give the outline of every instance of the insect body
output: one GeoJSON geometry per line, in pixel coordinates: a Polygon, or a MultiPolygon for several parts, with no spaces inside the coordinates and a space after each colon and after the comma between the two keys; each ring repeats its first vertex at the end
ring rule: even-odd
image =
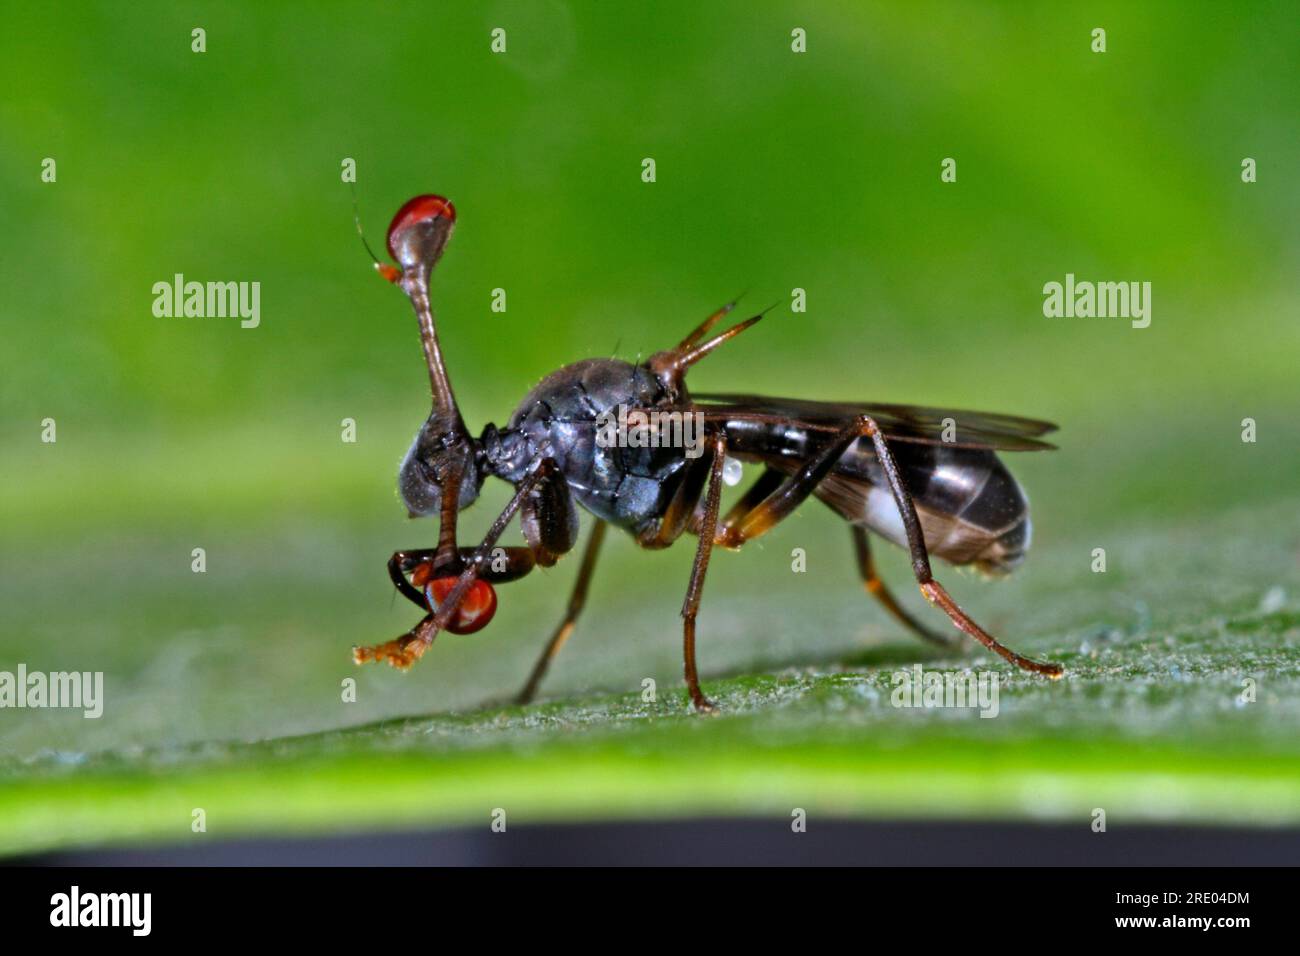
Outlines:
{"type": "Polygon", "coordinates": [[[528,461],[549,453],[577,502],[597,518],[639,535],[654,531],[686,476],[691,460],[683,455],[683,448],[664,445],[633,447],[617,442],[602,442],[601,422],[614,420],[620,408],[640,410],[674,409],[674,397],[649,369],[613,359],[595,359],[572,364],[547,377],[524,399],[501,436],[502,447],[518,444],[501,476],[514,483],[520,480],[528,461]]]}
{"type": "Polygon", "coordinates": [[[1025,658],[1002,645],[972,620],[933,577],[930,555],[995,574],[1007,573],[1022,561],[1031,538],[1027,500],[996,452],[1051,448],[1040,437],[1055,427],[1046,422],[1003,415],[884,404],[819,402],[752,395],[690,394],[684,380],[693,364],[762,318],[757,315],[718,334],[709,335],[735,304],[716,311],[678,345],[639,364],[597,358],[560,368],[530,391],[503,428],[488,425],[478,438],[471,437],[458,410],[442,356],[429,297],[429,278],[455,225],[455,208],[440,196],[420,196],[402,206],[389,229],[388,249],[401,268],[375,263],[381,274],[400,285],[415,307],[430,377],[433,407],[399,470],[399,491],[411,515],[438,515],[440,526],[437,548],[396,552],[388,564],[393,584],[426,614],[410,632],[382,645],[353,649],[357,663],[382,660],[403,669],[416,662],[442,629],[467,634],[486,626],[497,606],[493,585],[523,577],[537,565],[551,566],[578,543],[578,506],[594,519],[567,612],[548,642],[518,700],[530,701],[554,656],[570,635],[583,605],[607,525],[623,528],[644,548],[666,548],[688,531],[699,539],[682,612],[685,678],[692,702],[701,712],[714,709],[700,688],[695,659],[695,622],[713,547],[736,549],[769,530],[811,497],[819,498],[849,522],[862,583],[896,618],[928,640],[949,643],[917,622],[895,599],[876,573],[868,531],[908,549],[919,589],[959,629],[1024,670],[1059,678],[1061,667],[1025,658]],[[460,547],[456,534],[458,512],[473,503],[489,475],[515,487],[511,500],[476,547],[460,547]],[[724,467],[729,457],[762,465],[762,473],[725,514],[720,510],[724,467]],[[498,547],[497,541],[518,514],[526,546],[498,547]],[[672,423],[671,441],[657,441],[653,423],[672,423]]]}
{"type": "MultiPolygon", "coordinates": [[[[903,440],[899,434],[889,433],[890,447],[904,484],[916,508],[928,553],[956,565],[972,565],[989,574],[1007,574],[1023,561],[1032,536],[1027,500],[1021,488],[991,448],[938,443],[903,440]]],[[[814,493],[854,525],[863,526],[901,547],[908,547],[904,523],[870,439],[862,438],[849,447],[814,493]]],[[[791,472],[807,453],[807,435],[780,424],[755,424],[742,416],[726,424],[731,455],[762,461],[783,472],[791,472]]],[[[776,415],[816,420],[822,415],[828,427],[864,412],[868,406],[772,399],[753,396],[707,396],[751,409],[767,407],[776,415]]],[[[952,413],[896,406],[893,415],[920,423],[928,415],[971,422],[977,413],[952,413]]],[[[983,435],[984,440],[1010,445],[1012,436],[983,435]]],[[[877,422],[883,422],[885,406],[871,406],[877,422]]],[[[1019,420],[1009,420],[1000,427],[1006,429],[1019,420]]],[[[977,415],[982,422],[995,416],[977,415]]]]}

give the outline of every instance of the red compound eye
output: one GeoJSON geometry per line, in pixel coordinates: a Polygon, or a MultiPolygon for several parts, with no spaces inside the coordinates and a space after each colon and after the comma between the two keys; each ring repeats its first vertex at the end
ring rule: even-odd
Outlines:
{"type": "Polygon", "coordinates": [[[421,222],[446,219],[449,225],[455,223],[456,213],[453,204],[445,198],[437,195],[427,194],[415,197],[408,201],[398,210],[389,227],[387,235],[387,247],[390,254],[394,259],[399,259],[395,249],[395,235],[421,222]]]}
{"type": "MultiPolygon", "coordinates": [[[[446,629],[455,634],[470,634],[482,629],[490,622],[497,608],[497,599],[494,588],[486,581],[477,578],[471,585],[464,598],[448,623],[446,629]]],[[[431,579],[425,587],[425,593],[432,607],[436,609],[453,589],[458,579],[457,575],[431,579]]]]}

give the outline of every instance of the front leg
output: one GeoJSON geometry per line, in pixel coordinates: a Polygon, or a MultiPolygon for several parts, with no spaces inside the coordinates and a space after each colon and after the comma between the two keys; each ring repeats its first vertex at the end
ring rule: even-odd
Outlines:
{"type": "Polygon", "coordinates": [[[446,627],[475,581],[490,574],[492,553],[497,541],[525,501],[543,481],[560,477],[560,471],[555,461],[548,457],[537,459],[517,486],[515,494],[490,527],[481,543],[463,562],[465,566],[435,613],[430,613],[414,628],[397,639],[378,645],[353,648],[353,659],[356,664],[384,661],[400,669],[408,669],[426,651],[438,633],[446,627]]]}
{"type": "Polygon", "coordinates": [[[437,549],[413,549],[395,552],[390,558],[387,565],[390,579],[397,590],[410,601],[423,609],[429,610],[424,594],[408,580],[407,573],[413,570],[423,562],[432,562],[437,553],[437,549]]]}
{"type": "MultiPolygon", "coordinates": [[[[422,609],[429,610],[426,597],[421,589],[433,577],[460,573],[475,553],[475,548],[463,547],[458,549],[457,559],[440,566],[435,562],[440,549],[411,549],[394,552],[387,565],[390,578],[396,588],[402,595],[422,609]]],[[[494,584],[517,580],[530,572],[537,562],[530,548],[510,546],[495,549],[480,577],[494,584]]]]}

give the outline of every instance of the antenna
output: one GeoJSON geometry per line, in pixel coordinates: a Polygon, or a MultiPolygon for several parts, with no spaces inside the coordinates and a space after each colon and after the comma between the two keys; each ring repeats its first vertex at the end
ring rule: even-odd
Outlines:
{"type": "Polygon", "coordinates": [[[376,271],[389,282],[395,283],[401,278],[401,271],[394,266],[380,261],[373,251],[365,237],[359,212],[359,203],[354,181],[350,185],[354,215],[354,221],[358,234],[367,253],[370,257],[376,271]]]}

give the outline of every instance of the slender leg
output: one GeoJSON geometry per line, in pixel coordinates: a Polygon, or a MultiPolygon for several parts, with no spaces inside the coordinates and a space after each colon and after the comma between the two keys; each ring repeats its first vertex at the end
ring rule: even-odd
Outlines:
{"type": "Polygon", "coordinates": [[[717,530],[718,543],[727,547],[738,547],[746,541],[763,534],[785,517],[808,497],[848,447],[861,436],[870,438],[889,485],[904,526],[914,573],[921,591],[928,601],[945,612],[955,626],[1021,669],[1058,679],[1064,671],[1059,665],[1031,660],[1005,647],[972,620],[933,577],[920,523],[910,494],[905,487],[887,442],[874,420],[864,414],[840,431],[827,446],[758,505],[737,521],[717,530]]]}
{"type": "Polygon", "coordinates": [[[865,589],[881,603],[894,618],[925,640],[949,648],[956,646],[957,642],[946,635],[940,635],[921,624],[907,611],[898,602],[879,576],[871,553],[869,539],[866,530],[858,526],[851,526],[859,572],[865,589]]]}
{"type": "Polygon", "coordinates": [[[606,524],[598,520],[593,527],[564,617],[553,633],[535,664],[525,685],[515,701],[521,705],[529,703],[533,698],[551,663],[572,633],[578,617],[584,606],[599,550],[605,534],[606,524]]]}
{"type": "Polygon", "coordinates": [[[742,518],[770,496],[772,492],[781,486],[786,476],[775,469],[768,467],[723,517],[721,524],[721,533],[725,534],[726,529],[738,523],[742,518]]]}
{"type": "MultiPolygon", "coordinates": [[[[785,478],[783,473],[772,468],[766,468],[762,473],[721,519],[718,533],[715,537],[715,545],[727,547],[734,549],[740,547],[723,540],[727,528],[737,523],[743,516],[751,511],[781,485],[785,478]]],[[[698,535],[703,521],[707,503],[703,497],[699,497],[687,526],[690,533],[698,535]]]]}
{"type": "MultiPolygon", "coordinates": [[[[425,610],[429,610],[425,597],[420,588],[426,581],[408,579],[407,574],[424,566],[433,568],[439,549],[409,549],[393,553],[388,563],[389,576],[397,590],[410,601],[425,610]]],[[[522,547],[506,547],[501,549],[505,560],[504,567],[497,567],[495,554],[479,575],[493,583],[505,583],[523,577],[532,570],[536,562],[532,551],[522,547]]],[[[439,569],[448,574],[459,573],[464,568],[464,562],[471,559],[476,549],[462,546],[459,550],[459,560],[439,569]]]]}
{"type": "Polygon", "coordinates": [[[519,483],[510,501],[494,522],[458,577],[457,582],[445,598],[436,613],[429,614],[415,627],[397,639],[379,645],[353,648],[354,663],[385,661],[400,669],[407,669],[416,662],[455,613],[474,581],[490,566],[491,550],[526,498],[541,482],[552,479],[559,469],[553,459],[545,458],[539,460],[519,483]]]}
{"type": "Polygon", "coordinates": [[[716,711],[715,705],[705,697],[699,685],[695,648],[695,635],[696,619],[701,600],[702,590],[719,520],[723,468],[725,464],[726,445],[725,436],[719,433],[714,442],[714,455],[708,488],[704,515],[700,528],[699,543],[682,611],[684,622],[683,643],[685,681],[696,712],[709,713],[716,711]]]}
{"type": "Polygon", "coordinates": [[[459,490],[463,474],[460,469],[453,469],[443,478],[440,508],[439,543],[438,547],[439,563],[452,562],[458,553],[456,532],[459,510],[459,490]]]}
{"type": "Polygon", "coordinates": [[[1022,669],[1056,679],[1062,676],[1064,670],[1060,665],[1042,662],[1027,658],[1004,646],[975,623],[956,603],[937,580],[933,578],[920,524],[913,502],[901,479],[898,469],[884,437],[873,419],[861,415],[856,424],[863,434],[872,439],[878,459],[887,478],[904,526],[912,559],[913,569],[921,591],[930,603],[936,605],[947,614],[955,626],[981,643],[986,647],[1022,669]]]}
{"type": "Polygon", "coordinates": [[[437,553],[436,549],[414,549],[395,552],[388,561],[388,570],[391,581],[399,592],[410,601],[423,609],[429,610],[424,594],[407,579],[406,572],[423,562],[433,560],[437,553]]]}
{"type": "MultiPolygon", "coordinates": [[[[780,481],[766,474],[758,480],[764,489],[772,489],[759,503],[742,512],[738,506],[731,511],[717,533],[717,544],[732,549],[738,548],[747,541],[761,536],[790,514],[809,497],[851,444],[861,436],[855,425],[839,432],[820,452],[811,457],[795,474],[783,477],[780,481]]],[[[757,497],[757,484],[745,498],[757,497]]]]}

